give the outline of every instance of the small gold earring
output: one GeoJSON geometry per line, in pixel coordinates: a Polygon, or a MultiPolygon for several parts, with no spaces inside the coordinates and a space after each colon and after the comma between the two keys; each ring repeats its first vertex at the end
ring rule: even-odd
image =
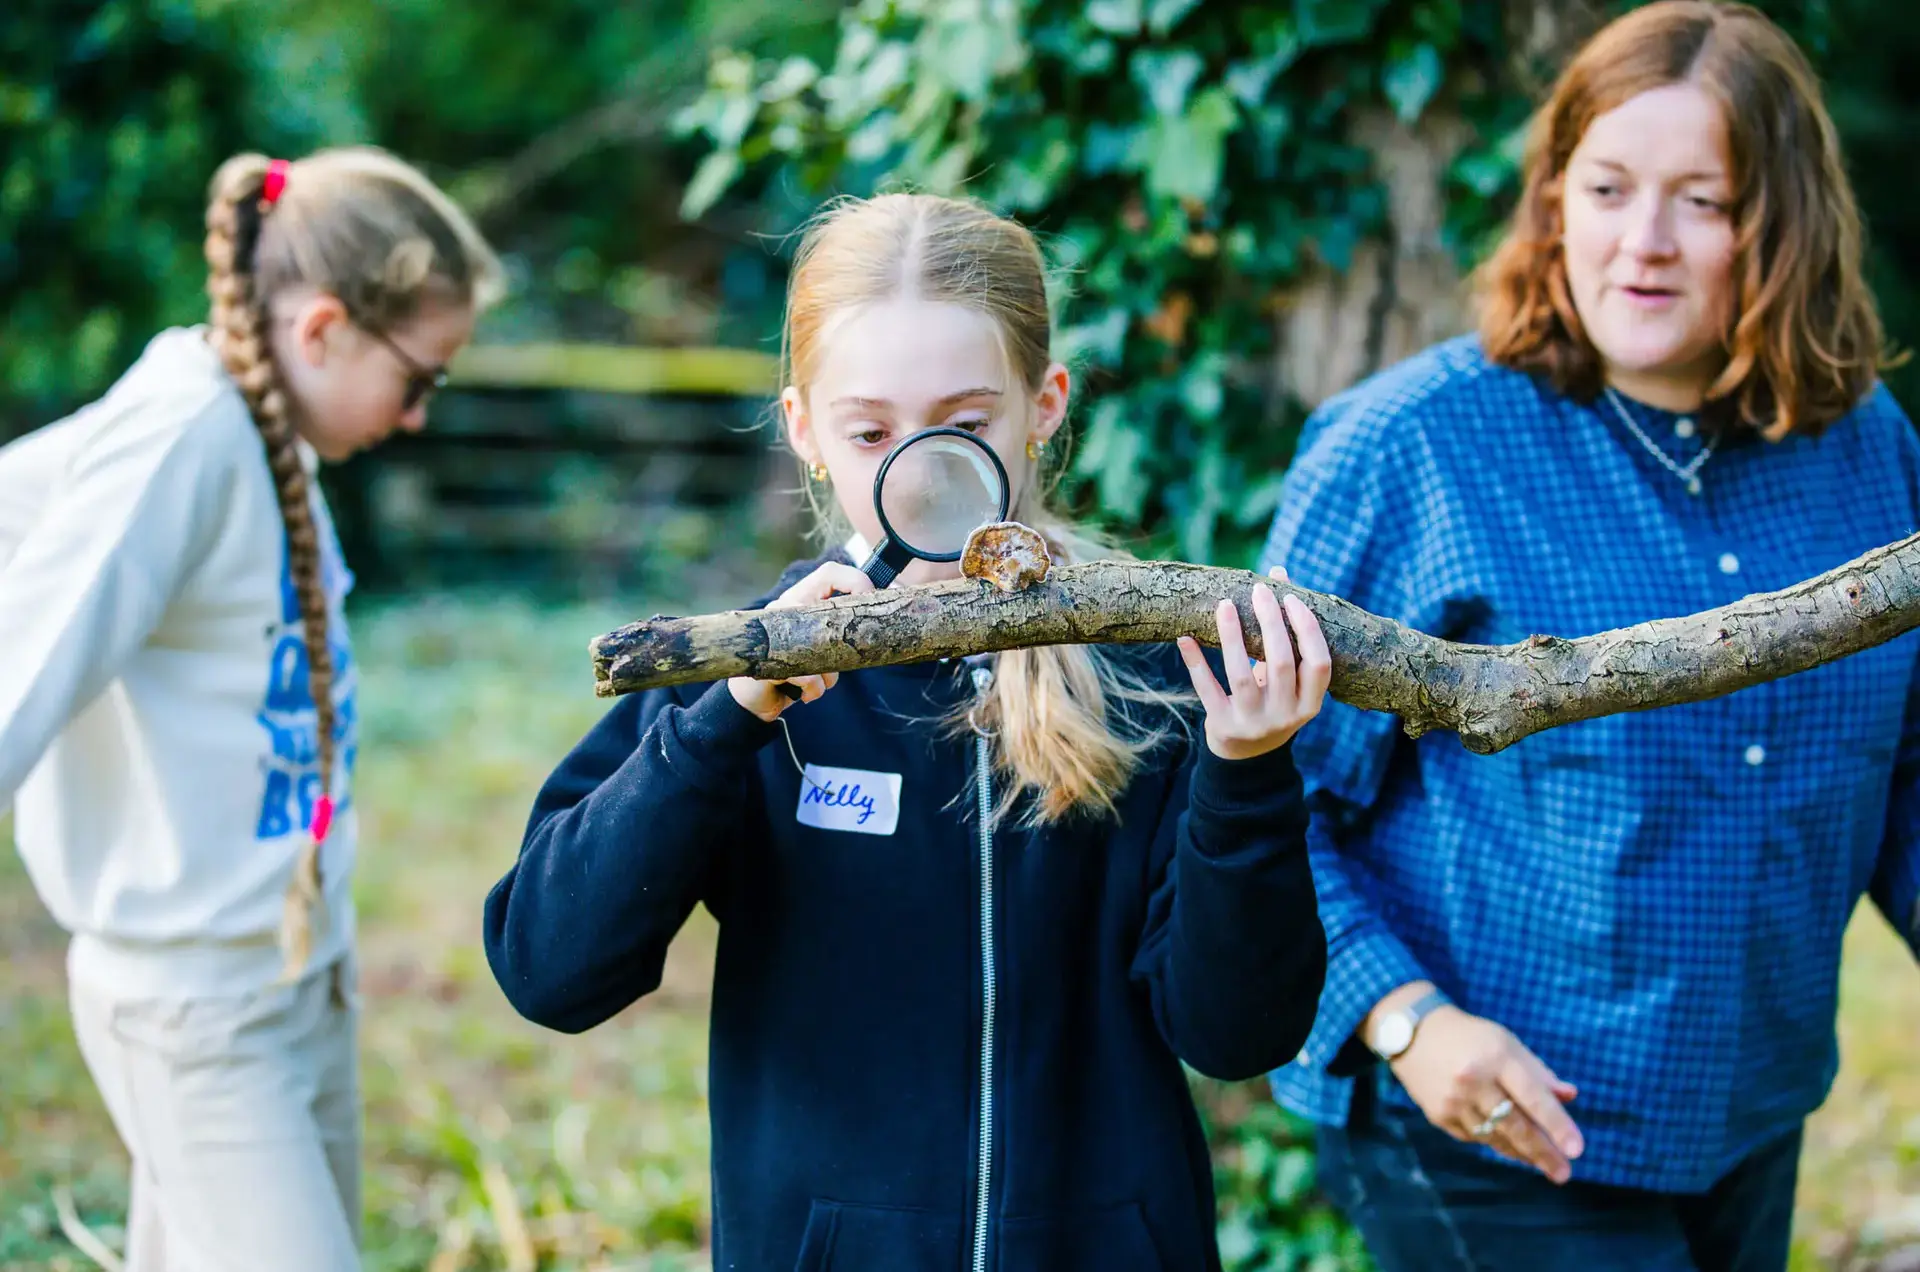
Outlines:
{"type": "Polygon", "coordinates": [[[1047,443],[1043,440],[1036,439],[1028,442],[1026,446],[1026,454],[1028,459],[1032,461],[1038,461],[1045,452],[1047,443]]]}
{"type": "Polygon", "coordinates": [[[823,463],[815,462],[809,466],[809,476],[817,483],[825,483],[829,476],[828,470],[823,463]]]}

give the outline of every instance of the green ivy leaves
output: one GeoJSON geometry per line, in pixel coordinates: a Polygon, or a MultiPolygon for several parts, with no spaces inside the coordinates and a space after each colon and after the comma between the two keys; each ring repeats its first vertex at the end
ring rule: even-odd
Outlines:
{"type": "MultiPolygon", "coordinates": [[[[1412,123],[1445,97],[1457,64],[1490,62],[1494,52],[1464,36],[1474,9],[1497,10],[1496,0],[1320,0],[1203,4],[1193,0],[861,0],[846,17],[831,67],[716,60],[707,90],[679,122],[709,148],[686,192],[685,214],[697,217],[742,182],[777,170],[814,197],[900,187],[973,195],[1035,227],[1060,261],[1057,352],[1077,369],[1078,442],[1062,488],[1079,513],[1191,559],[1248,562],[1274,505],[1299,412],[1269,386],[1277,306],[1316,264],[1344,268],[1357,245],[1381,226],[1385,202],[1369,157],[1344,139],[1354,108],[1375,103],[1412,123]]],[[[1505,189],[1499,173],[1467,167],[1472,176],[1505,189]]]]}
{"type": "Polygon", "coordinates": [[[1431,43],[1422,42],[1402,52],[1386,65],[1382,77],[1382,90],[1400,118],[1409,125],[1417,120],[1440,87],[1443,76],[1443,68],[1439,52],[1431,43]]]}

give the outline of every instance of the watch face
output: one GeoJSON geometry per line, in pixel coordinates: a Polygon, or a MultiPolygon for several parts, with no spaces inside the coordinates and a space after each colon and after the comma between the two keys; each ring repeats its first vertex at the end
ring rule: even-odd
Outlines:
{"type": "Polygon", "coordinates": [[[1376,1039],[1376,1051],[1388,1057],[1395,1057],[1408,1046],[1411,1040],[1412,1025],[1407,1012],[1395,1012],[1380,1022],[1376,1039]]]}

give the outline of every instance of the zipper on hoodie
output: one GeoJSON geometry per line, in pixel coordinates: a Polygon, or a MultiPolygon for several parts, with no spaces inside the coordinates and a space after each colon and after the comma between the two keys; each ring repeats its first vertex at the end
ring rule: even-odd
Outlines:
{"type": "MultiPolygon", "coordinates": [[[[982,1023],[979,1064],[979,1160],[971,1266],[972,1272],[986,1272],[994,1141],[994,1070],[997,994],[995,950],[991,755],[988,735],[975,726],[975,763],[978,807],[982,980],[982,1023]]],[[[993,672],[989,666],[977,665],[971,671],[974,690],[983,697],[992,684],[993,672]]]]}

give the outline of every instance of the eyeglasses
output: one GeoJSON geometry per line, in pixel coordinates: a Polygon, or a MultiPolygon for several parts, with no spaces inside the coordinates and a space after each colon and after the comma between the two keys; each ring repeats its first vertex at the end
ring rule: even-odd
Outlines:
{"type": "Polygon", "coordinates": [[[427,366],[418,361],[378,328],[355,319],[355,325],[387,347],[406,368],[409,374],[402,401],[402,412],[411,411],[434,393],[444,389],[449,380],[446,366],[427,366]]]}

